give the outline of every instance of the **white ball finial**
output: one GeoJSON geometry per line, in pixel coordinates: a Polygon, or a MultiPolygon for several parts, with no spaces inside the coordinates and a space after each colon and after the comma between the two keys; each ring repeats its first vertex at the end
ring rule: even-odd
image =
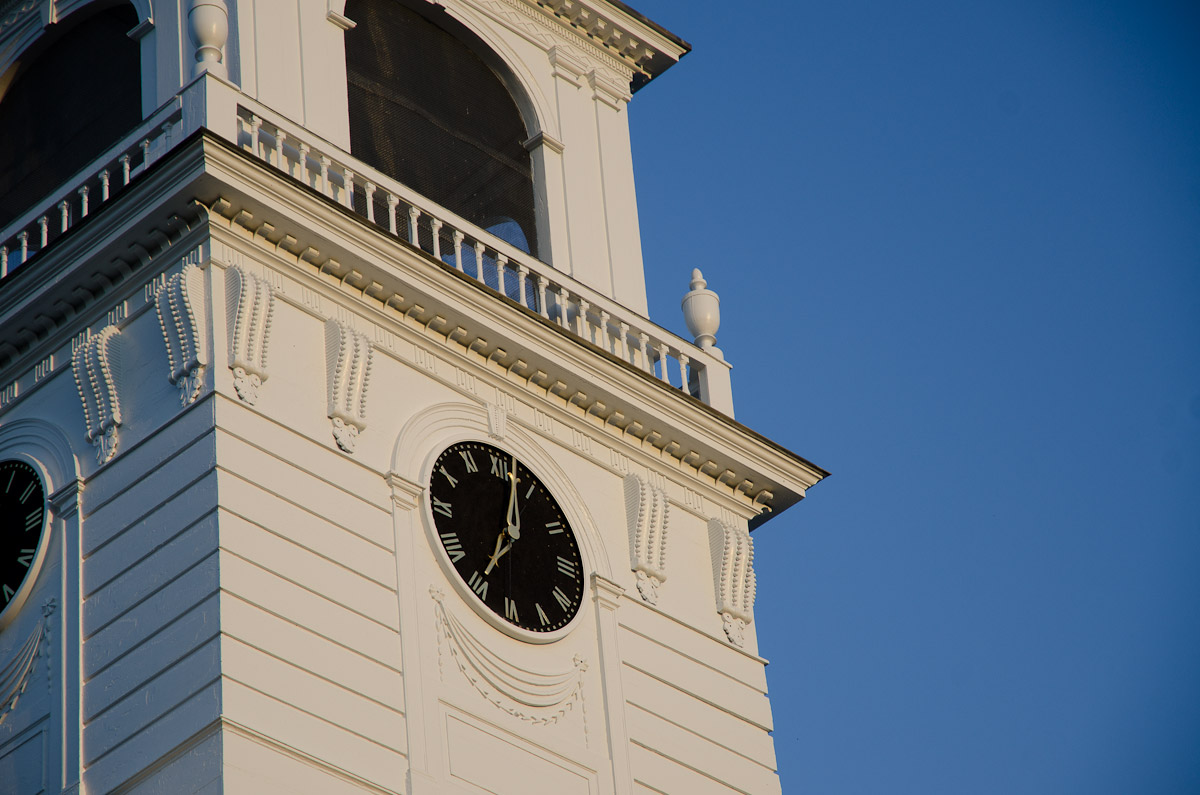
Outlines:
{"type": "Polygon", "coordinates": [[[722,353],[715,345],[715,336],[720,324],[719,297],[714,291],[707,289],[707,283],[699,269],[693,269],[689,292],[685,294],[682,303],[685,322],[697,345],[718,358],[722,358],[722,353]]]}
{"type": "Polygon", "coordinates": [[[196,48],[193,77],[197,77],[207,71],[220,78],[228,79],[227,69],[223,61],[223,50],[228,37],[228,12],[223,0],[190,0],[188,16],[189,22],[189,35],[196,48]]]}

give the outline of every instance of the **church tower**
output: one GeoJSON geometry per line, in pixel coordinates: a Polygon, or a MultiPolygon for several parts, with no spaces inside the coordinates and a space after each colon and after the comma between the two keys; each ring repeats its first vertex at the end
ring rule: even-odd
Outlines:
{"type": "Polygon", "coordinates": [[[779,792],[764,669],[755,632],[752,528],[798,501],[826,472],[734,421],[730,368],[716,344],[718,301],[699,272],[674,263],[691,342],[648,320],[626,107],[637,89],[673,65],[690,45],[617,0],[131,0],[8,0],[0,11],[0,795],[40,793],[680,793],[779,792]]]}

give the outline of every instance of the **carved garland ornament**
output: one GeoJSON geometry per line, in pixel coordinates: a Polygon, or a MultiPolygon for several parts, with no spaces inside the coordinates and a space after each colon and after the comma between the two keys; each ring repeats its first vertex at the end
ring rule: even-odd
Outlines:
{"type": "Polygon", "coordinates": [[[229,367],[233,372],[235,390],[240,400],[252,405],[258,401],[260,385],[267,380],[267,354],[274,304],[273,291],[267,282],[233,265],[226,270],[226,297],[229,334],[229,367]]]}
{"type": "Polygon", "coordinates": [[[167,348],[171,382],[179,387],[181,403],[185,406],[195,401],[202,389],[208,358],[207,336],[202,324],[206,316],[206,300],[203,271],[190,263],[158,289],[155,298],[155,306],[167,348]]]}
{"type": "Polygon", "coordinates": [[[572,669],[555,674],[544,674],[528,671],[505,661],[489,649],[486,643],[477,638],[453,616],[444,603],[444,590],[435,586],[429,589],[434,601],[438,627],[439,657],[447,650],[460,671],[483,697],[502,710],[522,720],[538,725],[554,723],[581,698],[583,675],[588,666],[583,657],[575,655],[572,669]]]}
{"type": "Polygon", "coordinates": [[[358,434],[366,425],[366,405],[373,348],[365,335],[353,330],[343,321],[329,318],[326,322],[326,351],[328,386],[328,415],[332,422],[334,438],[339,448],[350,454],[354,451],[358,434]]]}
{"type": "Polygon", "coordinates": [[[97,334],[88,338],[76,348],[72,358],[73,374],[82,403],[86,427],[86,438],[97,450],[97,461],[102,464],[110,460],[116,452],[118,441],[117,430],[122,421],[120,405],[116,383],[116,374],[119,369],[119,346],[115,343],[120,332],[115,326],[109,325],[97,334]]]}
{"type": "Polygon", "coordinates": [[[756,589],[756,577],[753,567],[753,543],[748,531],[728,521],[711,518],[708,524],[711,557],[713,566],[717,612],[722,616],[723,628],[730,642],[740,647],[744,645],[744,629],[752,620],[752,612],[756,589]]]}
{"type": "Polygon", "coordinates": [[[47,682],[50,683],[49,670],[49,651],[51,636],[49,621],[56,609],[56,600],[49,599],[43,604],[42,616],[34,630],[17,651],[13,658],[0,670],[0,725],[4,722],[15,707],[27,688],[35,669],[37,659],[42,656],[46,657],[47,682]]]}
{"type": "Polygon", "coordinates": [[[659,587],[666,579],[666,547],[669,512],[669,504],[663,490],[650,485],[638,474],[630,474],[625,477],[624,484],[630,551],[630,564],[637,577],[637,588],[642,599],[651,604],[657,604],[659,587]]]}

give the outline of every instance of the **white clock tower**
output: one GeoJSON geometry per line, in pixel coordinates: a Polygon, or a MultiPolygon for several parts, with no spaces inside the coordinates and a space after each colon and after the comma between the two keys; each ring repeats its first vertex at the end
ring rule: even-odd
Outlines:
{"type": "Polygon", "coordinates": [[[798,501],[826,472],[734,421],[729,366],[715,344],[719,303],[699,272],[679,267],[690,342],[648,320],[626,109],[632,92],[674,64],[690,45],[617,0],[133,0],[10,0],[0,3],[0,762],[0,793],[636,793],[779,792],[764,671],[755,633],[752,528],[798,501]]]}

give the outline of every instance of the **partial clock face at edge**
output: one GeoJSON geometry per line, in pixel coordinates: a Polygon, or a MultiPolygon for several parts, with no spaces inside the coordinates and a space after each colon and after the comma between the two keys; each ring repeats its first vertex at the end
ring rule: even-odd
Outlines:
{"type": "Polygon", "coordinates": [[[0,615],[4,614],[21,591],[22,586],[35,575],[34,569],[39,549],[45,536],[46,519],[45,512],[45,490],[38,472],[27,462],[16,460],[0,461],[0,615]]]}
{"type": "Polygon", "coordinates": [[[541,481],[515,456],[484,442],[459,442],[444,450],[434,464],[429,485],[430,506],[439,540],[448,560],[473,594],[487,609],[513,626],[535,633],[553,632],[566,626],[579,611],[583,597],[583,565],[576,537],[560,507],[541,481]]]}

